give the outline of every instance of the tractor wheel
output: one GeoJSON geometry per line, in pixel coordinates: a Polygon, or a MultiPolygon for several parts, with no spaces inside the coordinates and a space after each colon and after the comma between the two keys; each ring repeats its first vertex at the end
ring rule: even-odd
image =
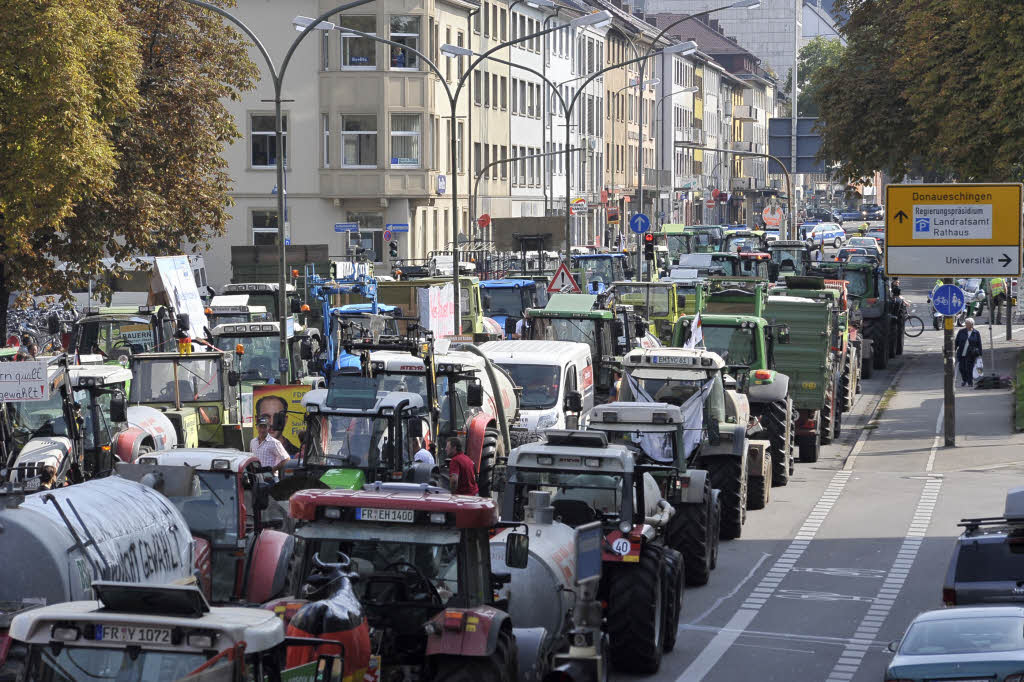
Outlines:
{"type": "Polygon", "coordinates": [[[621,564],[612,572],[607,599],[606,621],[609,638],[610,659],[613,666],[620,671],[642,674],[653,674],[659,669],[664,649],[664,628],[666,601],[665,587],[662,581],[664,559],[661,548],[651,545],[644,545],[637,564],[621,564]]]}
{"type": "Polygon", "coordinates": [[[711,569],[715,569],[717,565],[719,546],[721,522],[721,506],[720,491],[716,489],[712,489],[711,494],[711,513],[712,525],[710,534],[712,543],[710,557],[710,565],[711,569]]]}
{"type": "Polygon", "coordinates": [[[437,682],[518,682],[517,648],[515,640],[510,632],[503,630],[499,634],[494,652],[489,656],[444,656],[437,659],[433,680],[437,682]]]}
{"type": "Polygon", "coordinates": [[[898,354],[898,344],[899,342],[897,337],[902,337],[901,328],[896,322],[891,322],[889,329],[889,358],[892,359],[896,358],[898,354]]]}
{"type": "Polygon", "coordinates": [[[544,438],[543,434],[539,432],[535,432],[519,430],[510,430],[510,447],[513,449],[525,444],[542,441],[544,438]]]}
{"type": "Polygon", "coordinates": [[[889,348],[887,335],[884,332],[881,323],[866,328],[866,337],[872,340],[873,348],[873,365],[874,369],[887,369],[889,362],[888,348],[889,348]]]}
{"type": "Polygon", "coordinates": [[[874,360],[864,355],[863,351],[865,347],[873,342],[868,338],[864,338],[862,345],[862,351],[860,359],[861,375],[861,379],[869,379],[872,377],[874,369],[874,360]]]}
{"type": "Polygon", "coordinates": [[[707,469],[712,488],[720,489],[721,508],[720,539],[734,539],[740,537],[746,513],[748,488],[748,481],[744,458],[728,455],[702,458],[702,468],[707,469]]]}
{"type": "Polygon", "coordinates": [[[821,443],[826,445],[831,443],[833,439],[833,418],[834,396],[834,383],[831,383],[824,397],[824,403],[820,413],[820,422],[818,426],[821,443]]]}
{"type": "Polygon", "coordinates": [[[685,569],[682,555],[677,551],[668,547],[663,547],[663,569],[662,580],[666,590],[666,601],[665,618],[663,626],[663,652],[671,652],[675,647],[683,603],[685,586],[685,569]]]}
{"type": "Polygon", "coordinates": [[[767,505],[770,499],[770,490],[772,486],[772,479],[773,469],[772,462],[768,461],[764,463],[760,476],[749,477],[747,499],[747,510],[757,510],[764,509],[767,505]]]}
{"type": "Polygon", "coordinates": [[[800,437],[799,444],[800,461],[803,463],[812,463],[817,462],[819,457],[821,440],[820,431],[816,431],[815,436],[805,435],[800,437]]]}
{"type": "Polygon", "coordinates": [[[685,569],[686,584],[692,586],[706,585],[709,580],[712,567],[712,549],[718,540],[714,530],[714,512],[710,482],[706,480],[701,503],[679,503],[676,507],[676,513],[669,521],[666,531],[666,540],[669,546],[681,553],[685,569]]]}
{"type": "Polygon", "coordinates": [[[905,323],[900,323],[897,328],[896,341],[896,355],[902,355],[904,351],[904,342],[906,334],[906,327],[905,323]]]}
{"type": "Polygon", "coordinates": [[[500,435],[496,429],[488,428],[484,434],[480,458],[480,467],[478,475],[479,496],[484,497],[490,497],[495,469],[498,459],[501,441],[500,435]]]}
{"type": "Polygon", "coordinates": [[[762,423],[767,432],[767,439],[770,443],[770,452],[772,464],[772,486],[784,486],[788,484],[790,463],[792,456],[792,439],[788,437],[792,435],[792,429],[787,435],[787,422],[789,418],[788,401],[778,401],[765,405],[761,415],[762,423]]]}

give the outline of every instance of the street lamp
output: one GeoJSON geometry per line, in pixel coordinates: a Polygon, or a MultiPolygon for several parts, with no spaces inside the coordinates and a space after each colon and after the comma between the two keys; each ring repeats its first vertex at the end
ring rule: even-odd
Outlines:
{"type": "Polygon", "coordinates": [[[284,142],[282,112],[282,92],[284,75],[294,53],[301,41],[312,31],[320,27],[332,15],[367,4],[373,0],[355,0],[338,6],[309,21],[309,25],[305,26],[289,47],[278,70],[264,46],[254,32],[239,19],[220,7],[201,0],[182,0],[188,3],[215,12],[233,23],[249,37],[265,61],[274,86],[276,158],[278,241],[280,263],[279,280],[279,328],[280,336],[279,381],[283,385],[288,383],[288,352],[287,319],[289,312],[287,302],[287,284],[288,274],[285,238],[284,142]]]}

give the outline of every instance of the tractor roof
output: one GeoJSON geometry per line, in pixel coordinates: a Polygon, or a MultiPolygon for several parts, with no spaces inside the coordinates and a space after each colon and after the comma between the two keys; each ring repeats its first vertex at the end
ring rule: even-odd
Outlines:
{"type": "Polygon", "coordinates": [[[98,365],[70,365],[69,369],[72,386],[76,388],[84,386],[100,386],[122,384],[132,379],[132,371],[120,365],[98,365]]]}
{"type": "Polygon", "coordinates": [[[652,349],[635,349],[629,352],[623,359],[624,365],[635,367],[651,367],[651,366],[700,369],[705,370],[717,370],[725,367],[725,363],[719,355],[709,350],[702,348],[681,348],[663,347],[652,349]]]}
{"type": "Polygon", "coordinates": [[[599,474],[628,473],[634,470],[633,452],[624,445],[608,443],[607,435],[600,430],[584,431],[574,431],[549,429],[544,433],[545,440],[521,445],[510,453],[508,460],[508,469],[553,469],[561,473],[578,469],[581,473],[599,474]]]}
{"type": "Polygon", "coordinates": [[[254,336],[277,335],[280,329],[278,321],[260,321],[256,322],[249,322],[229,323],[218,325],[211,331],[214,336],[254,336]]]}
{"type": "MultiPolygon", "coordinates": [[[[422,484],[400,483],[373,483],[360,490],[335,489],[331,490],[307,490],[298,492],[291,496],[289,513],[292,518],[303,521],[313,521],[326,519],[321,509],[332,508],[364,508],[407,510],[418,512],[412,525],[434,525],[453,522],[456,528],[492,528],[498,521],[498,510],[494,500],[475,496],[456,495],[439,488],[422,484]],[[441,521],[432,518],[432,512],[446,513],[447,518],[441,521]]],[[[368,523],[355,517],[348,519],[339,518],[336,523],[352,522],[358,524],[368,523]]]]}
{"type": "Polygon", "coordinates": [[[385,391],[377,392],[371,406],[366,396],[343,396],[344,390],[340,385],[342,381],[335,381],[336,385],[329,388],[316,389],[306,392],[302,399],[302,404],[308,413],[325,412],[323,413],[354,415],[361,414],[379,414],[386,409],[394,410],[403,401],[408,401],[405,410],[421,410],[424,406],[424,400],[419,394],[406,392],[392,391],[385,391]],[[337,406],[328,405],[332,390],[338,395],[335,399],[339,401],[337,406]],[[342,401],[345,406],[341,406],[342,401]]]}
{"type": "Polygon", "coordinates": [[[775,240],[769,244],[769,250],[799,248],[803,248],[809,250],[810,248],[806,241],[799,240],[775,240]]]}
{"type": "Polygon", "coordinates": [[[480,287],[486,289],[511,288],[515,288],[536,287],[536,281],[527,279],[503,279],[499,280],[484,280],[479,283],[480,287]]]}
{"type": "Polygon", "coordinates": [[[588,344],[569,341],[527,340],[504,340],[486,342],[480,345],[480,349],[494,362],[500,364],[537,364],[557,366],[573,360],[573,354],[589,359],[591,352],[588,344]]]}
{"type": "Polygon", "coordinates": [[[167,466],[190,466],[200,471],[224,471],[239,472],[251,463],[259,464],[259,460],[253,454],[232,449],[202,448],[177,448],[144,454],[137,461],[141,464],[155,464],[167,466]]]}
{"type": "MultiPolygon", "coordinates": [[[[258,292],[279,291],[279,283],[275,282],[272,283],[264,282],[258,283],[238,283],[228,284],[224,286],[223,290],[225,294],[238,293],[253,293],[258,292]]],[[[286,284],[286,292],[296,292],[295,286],[291,284],[286,284]]]]}
{"type": "Polygon", "coordinates": [[[647,431],[675,431],[683,422],[682,412],[678,406],[662,403],[640,402],[617,402],[609,404],[595,405],[589,416],[589,428],[601,431],[634,431],[641,428],[647,431]]]}
{"type": "Polygon", "coordinates": [[[570,316],[583,319],[605,319],[611,317],[611,311],[597,308],[598,296],[591,294],[575,294],[557,293],[551,295],[544,309],[532,308],[528,309],[527,314],[531,317],[561,317],[570,316]]]}

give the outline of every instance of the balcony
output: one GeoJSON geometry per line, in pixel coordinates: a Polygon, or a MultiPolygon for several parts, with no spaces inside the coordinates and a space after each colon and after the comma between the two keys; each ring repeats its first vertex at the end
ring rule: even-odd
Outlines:
{"type": "Polygon", "coordinates": [[[738,105],[733,107],[733,119],[736,121],[758,121],[758,111],[755,107],[748,105],[738,105]]]}
{"type": "Polygon", "coordinates": [[[734,151],[749,152],[763,154],[764,152],[764,145],[761,143],[756,143],[749,141],[740,140],[732,142],[732,148],[734,151]]]}
{"type": "Polygon", "coordinates": [[[675,130],[675,141],[702,145],[705,144],[705,130],[693,127],[684,127],[675,130]]]}

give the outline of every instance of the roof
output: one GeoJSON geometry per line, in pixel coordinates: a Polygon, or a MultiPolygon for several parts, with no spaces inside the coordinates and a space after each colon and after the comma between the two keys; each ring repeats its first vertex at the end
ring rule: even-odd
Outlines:
{"type": "Polygon", "coordinates": [[[258,462],[258,458],[249,453],[233,449],[201,448],[176,448],[172,449],[154,452],[140,456],[139,463],[152,463],[168,466],[190,466],[198,470],[203,471],[214,470],[213,464],[215,460],[226,461],[231,472],[238,472],[245,468],[252,461],[258,462]]]}
{"type": "Polygon", "coordinates": [[[640,348],[631,350],[623,359],[623,363],[637,367],[657,365],[660,367],[664,366],[667,372],[670,365],[676,368],[688,367],[693,369],[714,370],[725,367],[725,363],[719,355],[709,350],[702,348],[684,348],[662,347],[663,348],[648,349],[640,348]]]}
{"type": "Polygon", "coordinates": [[[576,354],[586,358],[590,357],[591,351],[588,344],[568,341],[534,340],[504,340],[485,342],[478,347],[495,363],[501,364],[505,363],[516,364],[528,362],[559,366],[571,359],[571,354],[576,354]]]}
{"type": "Polygon", "coordinates": [[[1007,606],[985,605],[987,606],[947,608],[923,612],[915,618],[915,622],[928,621],[934,621],[969,618],[1014,617],[1024,617],[1024,607],[1014,606],[1007,606]]]}
{"type": "Polygon", "coordinates": [[[551,295],[543,311],[566,312],[593,312],[598,299],[597,295],[589,294],[572,294],[556,293],[551,295]]]}
{"type": "MultiPolygon", "coordinates": [[[[200,617],[170,616],[157,613],[126,613],[107,610],[100,601],[74,601],[45,606],[18,614],[12,621],[9,632],[14,639],[25,642],[44,644],[51,642],[51,628],[57,622],[83,622],[87,628],[97,624],[124,624],[173,628],[180,627],[187,631],[197,629],[216,631],[220,636],[214,647],[220,651],[244,640],[248,652],[269,650],[284,641],[284,623],[273,611],[257,608],[229,607],[211,607],[209,612],[200,617]]],[[[202,651],[200,647],[188,647],[187,638],[180,644],[144,644],[145,648],[153,650],[202,651]]],[[[108,644],[82,637],[76,644],[94,647],[125,648],[125,643],[108,644]]]]}
{"type": "Polygon", "coordinates": [[[375,414],[387,408],[395,409],[402,400],[408,400],[408,404],[405,409],[416,410],[424,407],[424,401],[422,396],[416,393],[393,391],[383,391],[376,394],[375,402],[372,408],[362,408],[355,404],[349,407],[328,407],[326,404],[330,389],[324,388],[307,391],[303,396],[301,403],[308,410],[310,406],[314,407],[332,414],[375,414]]]}
{"type": "Polygon", "coordinates": [[[119,384],[132,380],[132,372],[128,369],[119,365],[70,365],[69,370],[72,387],[79,387],[82,378],[94,379],[96,384],[100,385],[119,384]]]}
{"type": "Polygon", "coordinates": [[[490,288],[512,288],[536,286],[537,282],[533,280],[525,279],[502,279],[500,280],[486,280],[479,283],[480,287],[485,289],[490,288]]]}
{"type": "Polygon", "coordinates": [[[278,334],[280,330],[278,321],[260,321],[258,322],[251,322],[229,323],[218,325],[212,330],[213,336],[230,335],[273,334],[278,334]]]}
{"type": "Polygon", "coordinates": [[[295,519],[305,521],[318,521],[317,509],[323,507],[394,509],[408,509],[425,512],[442,512],[453,515],[456,528],[492,528],[498,521],[498,510],[494,500],[475,496],[456,495],[440,489],[418,484],[392,483],[378,486],[376,490],[368,487],[361,490],[338,489],[334,490],[308,490],[295,493],[290,499],[289,515],[295,519]]]}
{"type": "Polygon", "coordinates": [[[649,426],[657,430],[675,430],[675,425],[683,424],[682,412],[678,406],[654,402],[616,402],[609,404],[595,405],[590,413],[588,428],[603,430],[630,430],[638,424],[649,426]]]}

